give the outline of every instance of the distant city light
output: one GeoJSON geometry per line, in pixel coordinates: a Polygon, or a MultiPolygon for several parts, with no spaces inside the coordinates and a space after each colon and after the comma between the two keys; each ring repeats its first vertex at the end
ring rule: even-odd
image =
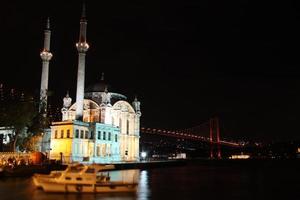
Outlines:
{"type": "Polygon", "coordinates": [[[233,155],[230,157],[228,158],[231,159],[249,159],[250,157],[250,155],[246,155],[240,154],[242,155],[233,155]]]}

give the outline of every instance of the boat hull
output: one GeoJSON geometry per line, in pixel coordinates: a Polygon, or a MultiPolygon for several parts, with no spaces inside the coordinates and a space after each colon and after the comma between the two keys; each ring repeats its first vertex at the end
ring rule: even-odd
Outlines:
{"type": "Polygon", "coordinates": [[[115,193],[117,192],[132,193],[136,192],[137,188],[137,184],[133,183],[131,184],[125,183],[127,184],[117,183],[113,183],[105,184],[107,183],[101,184],[71,184],[49,183],[44,182],[40,184],[41,188],[46,192],[67,193],[115,193]]]}

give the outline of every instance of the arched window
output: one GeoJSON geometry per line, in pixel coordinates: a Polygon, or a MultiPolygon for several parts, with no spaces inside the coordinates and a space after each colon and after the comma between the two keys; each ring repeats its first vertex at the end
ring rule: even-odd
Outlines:
{"type": "Polygon", "coordinates": [[[119,126],[121,134],[123,132],[121,131],[122,129],[122,121],[120,117],[119,122],[119,126]]]}
{"type": "Polygon", "coordinates": [[[127,120],[126,132],[128,136],[129,133],[129,120],[127,120]]]}

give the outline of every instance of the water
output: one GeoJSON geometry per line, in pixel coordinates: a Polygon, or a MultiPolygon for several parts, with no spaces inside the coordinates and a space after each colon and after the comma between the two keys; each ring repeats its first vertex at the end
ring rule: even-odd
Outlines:
{"type": "Polygon", "coordinates": [[[239,164],[206,165],[206,164],[193,162],[183,166],[159,168],[139,171],[139,188],[137,193],[133,195],[121,194],[48,194],[34,188],[31,178],[9,178],[0,180],[0,200],[9,200],[13,199],[20,200],[121,200],[126,200],[137,199],[141,200],[154,199],[178,199],[182,200],[187,199],[205,199],[209,200],[220,199],[240,200],[267,199],[298,199],[300,192],[300,166],[299,161],[288,162],[286,161],[278,162],[258,162],[239,164]]]}

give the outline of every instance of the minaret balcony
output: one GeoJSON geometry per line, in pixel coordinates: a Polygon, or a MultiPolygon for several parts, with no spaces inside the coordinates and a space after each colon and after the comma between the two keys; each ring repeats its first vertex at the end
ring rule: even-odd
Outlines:
{"type": "Polygon", "coordinates": [[[78,42],[80,43],[76,43],[76,45],[78,52],[86,52],[87,51],[89,47],[88,43],[84,42],[78,42]]]}
{"type": "Polygon", "coordinates": [[[48,50],[43,50],[40,54],[41,59],[44,61],[50,61],[53,55],[51,55],[53,54],[47,51],[48,50]]]}

